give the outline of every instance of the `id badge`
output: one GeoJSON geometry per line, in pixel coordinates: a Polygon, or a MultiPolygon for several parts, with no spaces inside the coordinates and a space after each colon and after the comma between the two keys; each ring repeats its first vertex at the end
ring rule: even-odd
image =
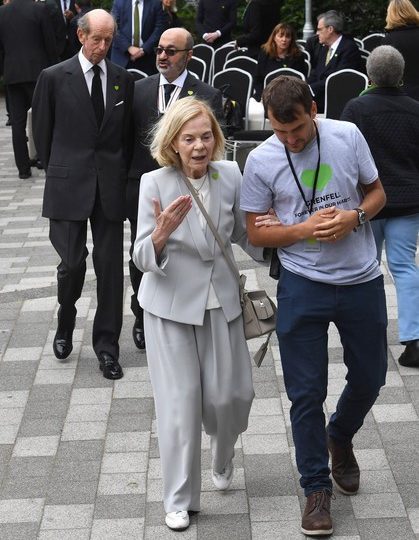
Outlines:
{"type": "Polygon", "coordinates": [[[314,238],[309,238],[304,240],[304,251],[307,252],[320,252],[321,243],[316,239],[314,238]]]}

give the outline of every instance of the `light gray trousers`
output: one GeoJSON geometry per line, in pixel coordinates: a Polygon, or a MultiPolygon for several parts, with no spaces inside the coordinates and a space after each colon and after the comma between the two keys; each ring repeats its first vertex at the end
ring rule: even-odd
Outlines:
{"type": "Polygon", "coordinates": [[[201,471],[201,437],[202,423],[207,434],[211,436],[213,459],[213,470],[221,472],[234,455],[234,446],[239,434],[247,429],[248,418],[254,394],[250,358],[244,334],[241,316],[228,324],[221,308],[206,310],[203,327],[183,324],[156,317],[146,311],[144,320],[147,356],[156,409],[159,446],[163,474],[164,494],[164,504],[166,512],[185,510],[200,511],[201,471]]]}

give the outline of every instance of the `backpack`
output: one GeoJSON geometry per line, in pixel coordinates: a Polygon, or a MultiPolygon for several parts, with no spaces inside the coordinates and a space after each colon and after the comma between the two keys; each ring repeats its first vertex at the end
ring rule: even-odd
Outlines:
{"type": "Polygon", "coordinates": [[[224,84],[220,89],[222,93],[222,99],[224,118],[224,126],[227,137],[232,137],[236,131],[242,130],[244,126],[242,113],[241,108],[239,103],[231,98],[228,94],[229,84],[224,84]]]}

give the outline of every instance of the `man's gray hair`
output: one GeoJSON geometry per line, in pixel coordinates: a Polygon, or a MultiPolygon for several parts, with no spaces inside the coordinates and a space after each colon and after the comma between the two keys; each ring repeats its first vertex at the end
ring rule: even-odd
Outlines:
{"type": "Polygon", "coordinates": [[[366,68],[367,74],[372,83],[380,87],[397,87],[400,83],[403,77],[405,62],[401,53],[395,48],[389,45],[382,45],[374,49],[368,57],[366,64],[366,68]]]}
{"type": "MultiPolygon", "coordinates": [[[[90,32],[90,28],[89,13],[91,12],[88,12],[77,20],[77,26],[84,34],[88,35],[90,32]]],[[[111,13],[108,13],[112,18],[114,22],[114,35],[116,34],[117,28],[117,23],[114,17],[111,13]]]]}
{"type": "Polygon", "coordinates": [[[324,26],[332,26],[337,34],[341,34],[343,32],[344,24],[344,16],[335,10],[330,10],[317,16],[317,20],[323,19],[324,23],[324,26]]]}

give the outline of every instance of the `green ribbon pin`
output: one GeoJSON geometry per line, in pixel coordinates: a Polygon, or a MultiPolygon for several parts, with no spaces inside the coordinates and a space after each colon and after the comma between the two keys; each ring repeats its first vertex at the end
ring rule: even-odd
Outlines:
{"type": "Polygon", "coordinates": [[[193,95],[193,91],[192,90],[188,90],[188,92],[187,92],[189,96],[193,95]]]}
{"type": "Polygon", "coordinates": [[[120,88],[120,86],[119,85],[115,85],[114,88],[117,92],[120,88]]]}
{"type": "Polygon", "coordinates": [[[218,180],[219,178],[219,173],[217,172],[215,172],[211,174],[211,178],[214,180],[218,180]]]}

